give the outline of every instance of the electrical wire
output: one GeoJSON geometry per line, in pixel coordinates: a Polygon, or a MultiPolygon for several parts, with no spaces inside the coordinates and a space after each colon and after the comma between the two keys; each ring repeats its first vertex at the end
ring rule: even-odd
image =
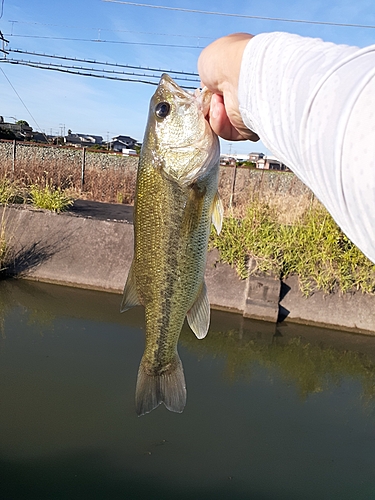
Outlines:
{"type": "Polygon", "coordinates": [[[19,49],[9,49],[8,52],[31,55],[41,57],[72,61],[77,62],[81,62],[91,64],[95,64],[113,67],[125,68],[141,70],[146,71],[155,71],[163,73],[175,74],[189,76],[194,76],[198,77],[198,74],[194,72],[189,72],[179,71],[167,69],[154,68],[138,66],[116,63],[102,62],[95,60],[76,58],[71,57],[54,55],[36,52],[26,51],[19,49]]]}
{"type": "Polygon", "coordinates": [[[91,42],[102,43],[123,44],[130,45],[153,46],[157,47],[180,48],[197,49],[201,50],[204,47],[197,45],[185,45],[171,44],[155,43],[141,42],[123,41],[113,40],[91,39],[86,39],[66,37],[45,36],[35,35],[28,35],[10,34],[8,33],[4,36],[13,37],[27,38],[40,39],[48,39],[59,40],[72,41],[91,42]]]}
{"type": "Polygon", "coordinates": [[[189,13],[194,13],[198,14],[211,15],[231,17],[251,19],[273,21],[293,23],[301,23],[317,25],[323,25],[343,27],[350,27],[370,29],[375,29],[375,25],[368,25],[322,21],[317,21],[294,19],[271,17],[240,14],[212,11],[208,11],[193,9],[147,4],[126,1],[118,0],[101,0],[104,2],[121,4],[138,7],[142,7],[158,9],[177,11],[189,13]]]}
{"type": "MultiPolygon", "coordinates": [[[[106,74],[125,75],[132,75],[159,79],[162,73],[166,72],[162,70],[151,70],[147,68],[142,68],[140,67],[136,69],[141,69],[151,71],[156,71],[160,73],[156,75],[154,74],[142,74],[131,72],[120,71],[104,69],[105,68],[89,68],[81,66],[69,66],[61,64],[48,63],[40,61],[27,61],[20,59],[11,59],[7,58],[7,61],[11,62],[30,63],[37,64],[43,67],[51,67],[51,69],[55,67],[62,68],[67,68],[76,70],[86,71],[101,72],[106,74]]],[[[198,78],[193,78],[181,77],[179,76],[174,79],[181,81],[199,82],[198,78]]]]}
{"type": "MultiPolygon", "coordinates": [[[[41,128],[32,114],[13,85],[7,76],[2,68],[0,66],[0,71],[1,71],[11,87],[26,110],[38,128],[40,131],[41,129],[41,128]]],[[[0,60],[1,62],[3,61],[1,60],[0,60]]]]}
{"type": "Polygon", "coordinates": [[[205,36],[200,36],[184,34],[163,33],[155,32],[151,32],[132,30],[125,30],[105,28],[101,28],[67,25],[52,24],[48,23],[32,22],[12,20],[7,21],[13,24],[15,23],[18,24],[37,25],[42,26],[57,27],[73,29],[85,30],[96,31],[100,32],[105,31],[117,33],[126,33],[146,35],[159,36],[178,37],[183,38],[204,39],[208,39],[213,40],[213,37],[205,36]]]}
{"type": "MultiPolygon", "coordinates": [[[[83,76],[112,80],[131,82],[149,84],[157,86],[159,82],[155,82],[141,78],[160,78],[160,75],[145,75],[133,73],[121,73],[125,75],[128,74],[137,78],[123,78],[119,76],[113,76],[107,73],[103,74],[91,73],[99,70],[93,68],[89,68],[69,66],[48,64],[42,62],[19,60],[6,58],[0,59],[0,63],[4,63],[27,66],[35,68],[55,71],[83,76]]],[[[180,84],[181,87],[190,90],[195,90],[199,85],[199,80],[196,80],[197,84],[196,86],[191,86],[180,84]]],[[[176,80],[186,81],[187,79],[178,77],[176,80]]],[[[117,72],[108,72],[112,74],[117,72]]],[[[190,81],[196,81],[194,80],[189,80],[190,81]]]]}
{"type": "Polygon", "coordinates": [[[1,0],[1,9],[0,20],[3,16],[4,10],[4,0],[1,0]]]}

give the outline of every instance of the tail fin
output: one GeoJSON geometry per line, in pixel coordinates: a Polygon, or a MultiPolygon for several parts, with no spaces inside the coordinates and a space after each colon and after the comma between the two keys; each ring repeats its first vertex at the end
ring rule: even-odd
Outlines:
{"type": "Polygon", "coordinates": [[[138,416],[151,412],[151,411],[162,403],[166,406],[168,410],[181,413],[186,405],[186,387],[182,364],[177,352],[175,358],[168,369],[158,374],[150,374],[145,371],[143,358],[139,368],[137,381],[135,401],[136,399],[136,409],[138,416]]]}

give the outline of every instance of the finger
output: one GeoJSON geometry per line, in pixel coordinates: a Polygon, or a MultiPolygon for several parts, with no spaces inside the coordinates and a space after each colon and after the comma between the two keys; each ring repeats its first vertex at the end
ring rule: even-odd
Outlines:
{"type": "Polygon", "coordinates": [[[259,140],[258,136],[250,130],[246,128],[241,120],[239,120],[238,128],[233,124],[233,120],[230,119],[227,113],[227,109],[224,103],[224,99],[222,95],[213,94],[211,101],[209,122],[215,133],[224,139],[231,141],[251,140],[255,142],[259,140]]]}
{"type": "Polygon", "coordinates": [[[222,95],[213,94],[210,109],[210,124],[215,133],[224,139],[234,141],[243,139],[241,135],[232,124],[227,114],[222,95]]]}

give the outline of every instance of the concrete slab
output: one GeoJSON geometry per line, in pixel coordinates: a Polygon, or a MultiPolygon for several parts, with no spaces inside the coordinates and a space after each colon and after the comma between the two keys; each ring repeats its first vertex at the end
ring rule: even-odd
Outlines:
{"type": "Polygon", "coordinates": [[[213,308],[226,311],[241,313],[243,312],[246,298],[245,295],[247,284],[245,280],[240,280],[233,268],[226,264],[221,263],[219,253],[216,248],[208,254],[205,278],[210,304],[213,308]]]}
{"type": "Polygon", "coordinates": [[[320,291],[315,293],[307,298],[303,296],[299,290],[297,277],[294,276],[285,280],[282,289],[282,297],[280,301],[280,307],[283,318],[287,322],[291,321],[305,324],[309,324],[313,323],[322,326],[339,327],[343,330],[355,330],[363,332],[375,332],[375,296],[358,292],[342,294],[341,293],[325,294],[320,291]]]}
{"type": "MultiPolygon", "coordinates": [[[[79,202],[71,212],[58,215],[47,211],[33,209],[29,207],[6,207],[4,215],[5,230],[11,250],[10,271],[14,274],[30,279],[79,287],[122,293],[133,254],[133,243],[132,208],[125,205],[102,204],[95,202],[79,202]]],[[[274,323],[278,320],[284,323],[293,322],[319,325],[344,330],[375,334],[375,296],[357,293],[324,295],[321,291],[308,298],[303,297],[299,290],[297,277],[290,278],[283,284],[271,277],[252,276],[247,280],[239,280],[234,269],[220,262],[217,250],[209,253],[206,274],[206,281],[210,303],[213,308],[239,313],[245,317],[267,320],[274,323]]]]}
{"type": "Polygon", "coordinates": [[[69,214],[56,214],[51,212],[29,208],[7,208],[5,213],[6,233],[10,237],[8,242],[12,252],[10,267],[13,274],[48,282],[58,283],[87,288],[117,292],[122,291],[133,254],[133,226],[127,222],[121,221],[113,221],[79,217],[69,214]]]}

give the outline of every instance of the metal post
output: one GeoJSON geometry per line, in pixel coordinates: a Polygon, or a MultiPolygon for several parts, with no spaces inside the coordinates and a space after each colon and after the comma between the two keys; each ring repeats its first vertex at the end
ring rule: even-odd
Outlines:
{"type": "Polygon", "coordinates": [[[15,173],[16,159],[16,140],[13,141],[12,159],[12,170],[13,174],[15,173]]]}
{"type": "Polygon", "coordinates": [[[231,193],[229,203],[229,208],[231,209],[233,204],[234,198],[235,185],[237,170],[237,162],[235,162],[233,169],[232,182],[231,189],[231,193]]]}
{"type": "Polygon", "coordinates": [[[82,151],[82,155],[81,172],[81,191],[85,190],[84,189],[85,179],[85,170],[86,152],[86,147],[83,147],[82,151]]]}

